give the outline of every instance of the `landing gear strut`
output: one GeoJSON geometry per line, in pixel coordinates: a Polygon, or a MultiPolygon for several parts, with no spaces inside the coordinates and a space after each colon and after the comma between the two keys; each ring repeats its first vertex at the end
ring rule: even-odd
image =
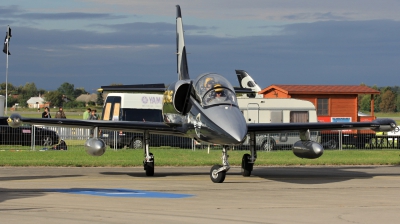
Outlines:
{"type": "Polygon", "coordinates": [[[246,176],[244,177],[250,176],[253,169],[253,166],[255,162],[257,157],[256,146],[256,142],[255,133],[250,133],[250,151],[251,155],[249,154],[244,154],[242,158],[241,172],[242,176],[246,176]]]}
{"type": "Polygon", "coordinates": [[[220,183],[224,182],[226,175],[226,173],[230,168],[228,160],[228,153],[227,155],[228,146],[223,146],[222,153],[222,166],[220,165],[215,165],[211,168],[210,172],[210,176],[211,180],[215,183],[220,183]]]}
{"type": "Polygon", "coordinates": [[[154,157],[152,153],[150,153],[149,148],[149,132],[145,130],[144,135],[145,142],[144,147],[144,153],[145,157],[143,163],[146,176],[154,176],[154,168],[155,164],[154,161],[154,157]]]}

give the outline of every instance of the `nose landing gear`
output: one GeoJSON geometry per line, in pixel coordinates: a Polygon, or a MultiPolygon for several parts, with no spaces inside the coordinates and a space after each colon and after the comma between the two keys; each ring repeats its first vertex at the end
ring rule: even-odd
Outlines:
{"type": "Polygon", "coordinates": [[[230,169],[230,166],[228,160],[228,153],[227,155],[228,146],[223,146],[222,153],[222,161],[223,165],[215,165],[211,168],[210,173],[210,177],[213,183],[220,183],[224,182],[226,176],[226,172],[230,169]]]}

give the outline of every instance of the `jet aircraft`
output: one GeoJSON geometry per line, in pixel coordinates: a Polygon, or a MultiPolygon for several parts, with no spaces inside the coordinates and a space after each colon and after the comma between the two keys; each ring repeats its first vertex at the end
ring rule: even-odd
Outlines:
{"type": "MultiPolygon", "coordinates": [[[[238,107],[235,88],[221,75],[214,73],[207,73],[201,74],[194,80],[190,79],[186,54],[186,47],[184,39],[184,31],[180,6],[176,5],[177,66],[178,80],[165,87],[157,85],[152,86],[151,91],[163,91],[163,104],[162,111],[164,122],[130,121],[111,121],[30,118],[22,117],[18,114],[12,114],[8,119],[9,126],[18,127],[23,123],[55,126],[78,127],[88,127],[94,130],[95,135],[84,142],[87,153],[93,156],[100,156],[105,153],[106,145],[97,135],[99,129],[105,129],[121,131],[141,132],[145,135],[144,154],[144,169],[147,176],[154,176],[155,158],[149,148],[149,134],[158,134],[182,136],[222,146],[222,165],[214,165],[210,171],[210,179],[216,183],[221,183],[225,180],[226,174],[230,167],[228,159],[228,148],[243,143],[248,134],[250,138],[250,154],[244,154],[242,159],[241,172],[243,176],[250,176],[257,157],[255,138],[257,133],[300,132],[300,140],[293,145],[293,152],[297,157],[313,159],[320,157],[324,150],[321,144],[310,140],[310,131],[320,130],[367,129],[378,131],[391,131],[397,126],[393,119],[377,119],[371,122],[327,123],[267,123],[247,124],[242,113],[238,107]]],[[[118,87],[113,91],[123,90],[135,90],[135,86],[118,87]]],[[[113,90],[110,86],[107,90],[113,90]]]]}

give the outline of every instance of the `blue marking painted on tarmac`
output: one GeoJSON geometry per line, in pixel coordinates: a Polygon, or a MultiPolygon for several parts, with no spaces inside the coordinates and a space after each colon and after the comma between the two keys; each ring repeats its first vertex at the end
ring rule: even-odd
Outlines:
{"type": "Polygon", "coordinates": [[[97,196],[111,197],[115,197],[138,198],[185,198],[194,196],[195,195],[185,194],[168,193],[162,192],[156,192],[139,190],[125,189],[93,189],[81,188],[78,188],[74,189],[51,189],[48,191],[55,192],[77,194],[97,196]]]}

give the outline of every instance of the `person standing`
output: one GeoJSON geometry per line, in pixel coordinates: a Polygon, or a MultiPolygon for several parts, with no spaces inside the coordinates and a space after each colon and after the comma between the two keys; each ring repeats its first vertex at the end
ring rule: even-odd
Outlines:
{"type": "Polygon", "coordinates": [[[50,112],[48,107],[45,107],[45,109],[43,113],[42,114],[42,118],[51,118],[50,112]]]}
{"type": "Polygon", "coordinates": [[[83,114],[83,118],[84,120],[88,120],[91,114],[91,110],[92,109],[88,108],[87,109],[83,114]]]}
{"type": "Polygon", "coordinates": [[[91,120],[98,120],[98,115],[96,114],[96,110],[91,110],[91,114],[88,119],[91,120]]]}
{"type": "MultiPolygon", "coordinates": [[[[96,110],[94,109],[95,110],[91,110],[91,113],[88,119],[89,120],[98,120],[98,115],[96,114],[96,110]]],[[[93,137],[94,135],[94,129],[90,129],[90,137],[93,137]]]]}
{"type": "Polygon", "coordinates": [[[63,110],[62,106],[60,106],[59,109],[60,110],[56,112],[55,118],[67,119],[66,118],[66,116],[63,110]]]}
{"type": "Polygon", "coordinates": [[[95,108],[94,113],[97,118],[97,120],[101,119],[100,115],[98,113],[97,115],[97,110],[95,108]]]}

